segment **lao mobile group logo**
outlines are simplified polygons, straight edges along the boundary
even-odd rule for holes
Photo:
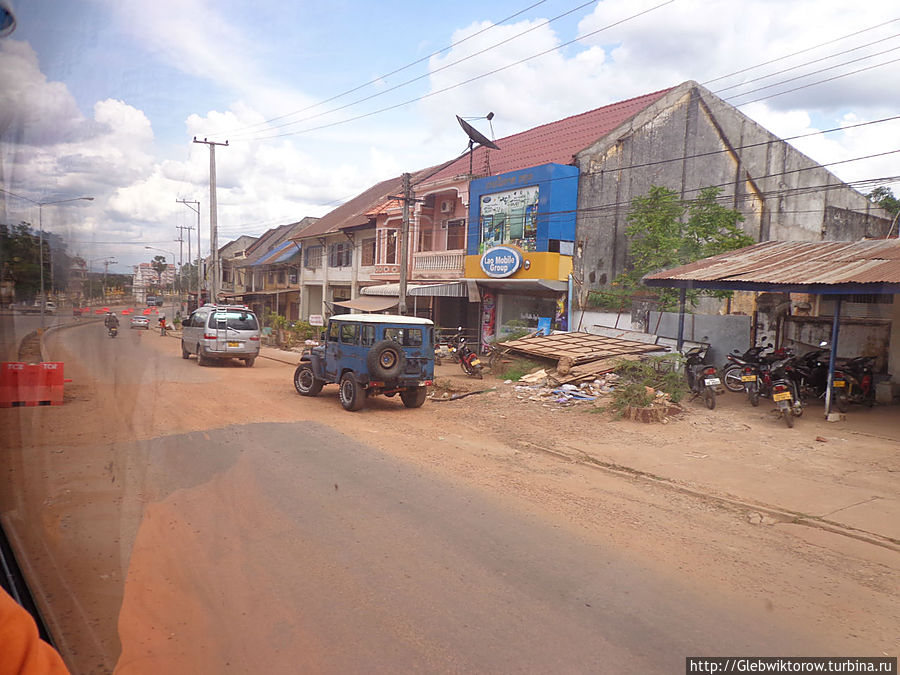
[[[488,250],[482,255],[480,263],[482,271],[489,277],[498,278],[504,278],[512,275],[521,267],[523,259],[522,255],[517,249],[506,246],[497,246]]]

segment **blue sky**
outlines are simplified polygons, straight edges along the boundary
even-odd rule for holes
[[[204,248],[208,247],[208,150],[190,142],[193,135],[231,142],[218,152],[220,242],[325,212],[379,180],[449,159],[466,146],[453,117],[496,113],[492,126],[497,137],[691,79],[702,82],[737,72],[708,86],[725,98],[778,81],[783,85],[729,100],[733,105],[766,97],[740,109],[774,132],[785,137],[897,114],[900,94],[887,84],[900,79],[900,25],[877,4],[852,6],[836,0],[746,0],[607,0],[589,3],[563,0],[434,3],[337,1],[331,2],[172,0],[14,0],[19,28],[0,43],[0,119],[3,189],[39,202],[88,195],[96,200],[44,208],[44,226],[67,237],[70,251],[88,257],[117,256],[119,269],[148,259],[144,244],[177,250],[175,225],[194,225],[197,217],[175,199],[200,200]],[[797,147],[822,163],[885,151],[900,143],[897,122],[796,141]],[[898,174],[896,155],[834,168],[841,179],[856,180]],[[9,195],[3,203],[5,222],[36,221],[34,206]],[[482,75],[540,52],[547,54],[488,77]],[[773,98],[772,93],[847,74]],[[379,80],[380,76],[423,58],[422,62]],[[314,105],[356,87],[360,89],[323,105]],[[502,25],[493,25],[516,12],[522,13]],[[424,58],[462,40],[452,49]]]

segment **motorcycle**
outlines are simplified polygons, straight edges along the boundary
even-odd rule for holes
[[[794,372],[799,375],[799,388],[800,394],[804,399],[811,398],[820,398],[824,400],[827,394],[827,388],[829,364],[829,350],[825,349],[828,343],[823,341],[819,345],[819,349],[810,351],[798,358],[794,366]],[[834,405],[841,412],[845,412],[849,409],[848,384],[844,371],[836,368],[833,373],[831,397]]]
[[[842,372],[847,383],[847,397],[849,402],[861,404],[871,407],[875,404],[875,393],[874,370],[875,356],[861,356],[847,360],[842,367]]]
[[[118,330],[116,326],[112,326],[108,327],[108,334],[110,338],[115,338],[117,335]]]
[[[735,392],[741,392],[746,390],[743,370],[745,366],[760,363],[764,351],[773,347],[770,342],[764,346],[754,346],[750,348],[742,354],[736,349],[730,354],[726,355],[727,363],[723,366],[722,373],[722,379],[726,388],[730,391]],[[766,337],[761,338],[765,341]]]
[[[716,389],[721,383],[716,367],[703,362],[709,347],[694,347],[685,352],[685,374],[688,387],[692,394],[692,398],[702,397],[707,408],[711,410],[716,407]]]
[[[771,397],[775,407],[775,412],[784,419],[786,425],[791,429],[794,425],[794,418],[802,415],[803,409],[803,402],[800,396],[800,378],[796,369],[796,357],[789,357],[771,364]]]
[[[454,339],[456,350],[456,355],[462,369],[467,375],[475,377],[479,379],[483,379],[483,364],[476,353],[468,347],[467,339],[462,334],[462,327],[460,327]]]

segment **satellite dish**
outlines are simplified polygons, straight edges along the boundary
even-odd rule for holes
[[[498,150],[501,149],[497,145],[486,137],[480,132],[467,122],[457,115],[456,117],[460,125],[470,139],[470,151],[476,143],[485,147]]]

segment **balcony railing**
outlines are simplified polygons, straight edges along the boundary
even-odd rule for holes
[[[423,275],[458,276],[463,273],[464,266],[465,250],[452,250],[448,251],[416,252],[413,257],[413,273]]]

